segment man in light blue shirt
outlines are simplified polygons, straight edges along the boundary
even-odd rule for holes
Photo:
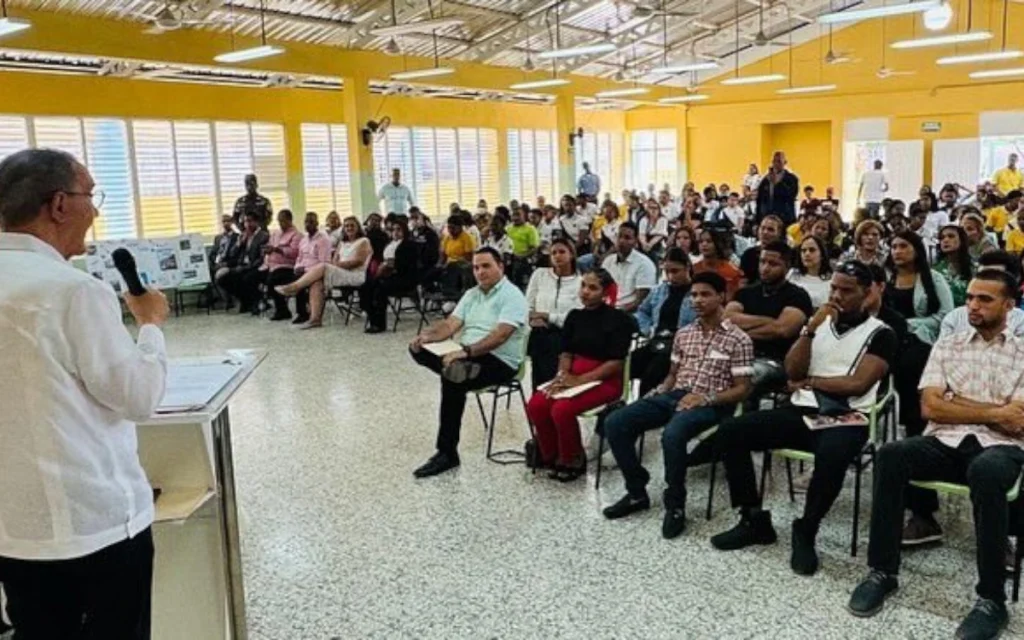
[[[383,211],[385,215],[389,213],[393,213],[401,215],[407,215],[410,206],[415,205],[411,190],[405,185],[401,183],[401,174],[400,169],[396,168],[392,170],[392,181],[381,187],[378,194],[378,201],[384,201],[384,207]]]
[[[523,293],[505,277],[503,258],[494,248],[484,247],[473,253],[473,271],[477,285],[465,293],[449,317],[430,326],[415,337],[409,345],[413,360],[441,375],[441,398],[438,435],[436,442],[437,452],[413,473],[416,478],[426,478],[460,466],[457,450],[462,418],[468,392],[511,381],[523,360],[528,307]],[[457,342],[461,349],[451,344],[451,338],[462,330]],[[451,350],[439,349],[446,341]]]
[[[578,193],[584,194],[592,198],[596,199],[599,195],[601,187],[601,182],[598,175],[591,172],[590,167],[588,162],[582,162],[583,173],[578,180]]]

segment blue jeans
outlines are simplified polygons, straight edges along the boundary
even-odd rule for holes
[[[666,508],[682,508],[686,498],[687,442],[732,413],[732,406],[702,407],[678,412],[676,406],[687,390],[675,390],[643,399],[612,412],[604,421],[605,436],[624,478],[627,491],[637,497],[646,495],[646,486],[650,479],[650,475],[640,462],[635,449],[636,442],[643,432],[665,426],[662,438],[666,482],[665,503]]]

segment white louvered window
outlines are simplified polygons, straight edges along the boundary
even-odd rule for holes
[[[544,195],[550,203],[556,201],[560,195],[556,191],[558,183],[557,172],[557,151],[552,145],[553,132],[539,130],[534,132],[537,180],[535,192],[527,196],[529,202],[534,201],[537,195]]]
[[[598,197],[602,199],[605,193],[611,194],[612,199],[617,199],[623,187],[623,154],[622,133],[608,131],[584,133],[582,141],[577,142],[577,151],[575,155],[576,179],[583,174],[582,163],[588,162],[592,172],[598,175],[601,181],[601,192]]]
[[[132,181],[132,172],[127,127],[123,120],[113,119],[84,119],[83,126],[86,150],[87,165],[95,182],[94,191],[102,191],[105,195],[105,201],[93,227],[94,236],[99,240],[131,238],[137,237],[135,197]]]
[[[532,130],[523,130],[520,137],[521,147],[520,155],[521,163],[522,199],[526,201],[533,200],[538,193],[537,188],[538,182],[537,178],[534,133]]]
[[[550,202],[557,202],[560,195],[558,191],[558,145],[556,132],[551,130],[522,130],[508,130],[510,190],[512,197],[528,203],[534,203],[537,196],[542,195]]]
[[[0,161],[12,154],[16,152],[30,147],[28,125],[28,121],[25,117],[11,116],[0,116]]]
[[[237,199],[244,194],[244,178],[246,174],[253,173],[253,165],[250,131],[248,123],[218,122],[214,124],[217,153],[217,164],[222,212],[232,213]],[[274,207],[279,207],[278,203],[273,203]]]
[[[176,121],[173,126],[178,186],[180,198],[181,226],[184,233],[201,233],[205,235],[214,235],[220,231],[219,219],[221,212],[219,204],[211,127],[208,122]],[[231,210],[222,212],[231,215]]]
[[[509,184],[509,194],[511,199],[521,200],[523,196],[523,190],[521,170],[521,138],[519,130],[510,128],[507,132],[508,166]]]
[[[674,129],[632,131],[630,140],[631,151],[630,183],[632,188],[640,190],[646,189],[647,185],[654,184],[656,189],[660,189],[666,182],[675,189],[677,180],[677,135]]]
[[[139,198],[139,205],[142,222],[142,237],[162,237],[182,234],[180,199],[175,161],[173,127],[170,121],[137,120],[132,123]]]
[[[433,129],[427,128],[414,128],[412,132],[412,155],[414,159],[414,170],[416,190],[415,195],[415,201],[426,214],[436,219],[444,217],[447,213],[448,203],[439,204],[438,197],[436,148]]]
[[[487,199],[483,192],[481,181],[481,152],[479,140],[479,130],[473,129],[459,128],[458,133],[458,142],[459,200],[465,208],[473,208],[479,199]],[[488,199],[488,206],[493,207],[496,203]]]
[[[288,192],[288,179],[284,129],[283,125],[272,123],[251,123],[251,134],[254,172],[258,177],[260,193],[269,199],[274,211],[291,207]]]
[[[436,214],[441,214],[448,211],[451,203],[460,203],[463,208],[470,210],[475,209],[476,199],[471,202],[461,200],[459,186],[459,165],[456,138],[456,133],[455,129],[439,128],[433,130],[435,137],[435,148],[437,163],[437,182],[438,206]]]
[[[499,199],[498,143],[497,138],[497,131],[493,129],[479,129],[480,176],[481,186],[481,197],[487,200],[489,204],[496,204]]]
[[[331,210],[336,211],[343,217],[352,215],[347,133],[345,125],[335,125],[304,123],[301,127],[306,205],[308,210],[317,212],[323,219]]]
[[[81,119],[75,118],[51,117],[41,117],[33,119],[35,146],[39,148],[51,148],[66,151],[84,163],[87,163],[81,123]]]

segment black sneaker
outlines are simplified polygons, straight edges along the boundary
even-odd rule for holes
[[[292,316],[290,312],[284,313],[276,313],[269,319],[272,321],[284,321],[291,320]],[[256,315],[256,312],[253,313]]]
[[[891,575],[883,571],[873,569],[868,575],[854,590],[847,606],[849,612],[858,617],[872,617],[881,611],[887,598],[898,589],[898,580],[895,575]]]
[[[637,512],[650,509],[650,501],[648,496],[645,492],[642,496],[635,497],[628,493],[614,504],[604,509],[603,514],[606,518],[611,520],[623,518]]]
[[[714,536],[711,539],[711,544],[717,549],[725,551],[737,550],[753,545],[763,545],[774,544],[777,540],[777,536],[771,522],[771,516],[769,511],[759,511],[752,514],[742,516],[741,520],[734,528]]]
[[[796,574],[808,576],[814,575],[819,567],[819,558],[815,549],[815,533],[803,519],[795,519],[792,525],[792,531],[791,568]]]
[[[680,507],[666,509],[663,520],[662,533],[664,539],[674,539],[683,533],[686,526],[685,509]]]
[[[437,452],[425,463],[414,471],[414,477],[419,478],[425,478],[437,475],[446,471],[456,468],[461,464],[458,455],[454,453],[448,454],[441,452]]]
[[[1004,603],[997,602],[989,599],[979,598],[974,607],[957,629],[955,636],[958,640],[988,640],[998,638],[1008,625],[1008,613]]]

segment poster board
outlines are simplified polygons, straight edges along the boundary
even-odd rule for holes
[[[95,277],[111,285],[118,294],[127,289],[123,279],[114,266],[112,253],[121,246],[131,252],[135,259],[143,286],[159,289],[170,289],[211,283],[208,258],[202,234],[190,234],[175,237],[139,240],[131,239],[94,242],[87,245],[85,260],[86,271]]]

